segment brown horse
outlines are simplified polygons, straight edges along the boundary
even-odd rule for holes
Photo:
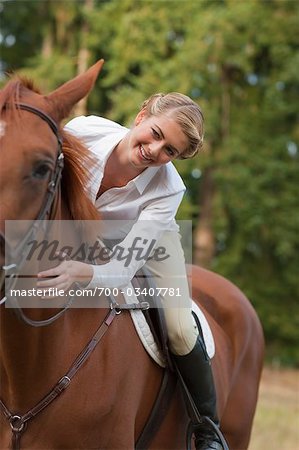
[[[46,326],[34,327],[16,317],[15,310],[1,305],[0,376],[1,387],[0,436],[0,449],[10,448],[13,435],[14,448],[31,449],[79,449],[132,450],[150,414],[161,383],[163,371],[147,354],[138,338],[129,314],[125,312],[117,316],[95,349],[77,370],[68,371],[105,318],[109,309],[68,309],[59,318]],[[91,90],[102,65],[100,60],[84,74],[68,82],[47,96],[43,96],[27,81],[11,80],[0,93],[1,131],[1,159],[0,174],[2,247],[1,256],[3,266],[4,220],[64,218],[77,220],[94,220],[99,216],[85,193],[86,175],[85,168],[89,157],[86,149],[77,141],[56,126],[68,115],[72,107]],[[264,342],[260,323],[250,303],[238,288],[220,276],[198,267],[192,267],[193,296],[202,307],[210,324],[216,342],[216,354],[212,362],[218,397],[218,406],[223,432],[232,450],[244,450],[248,448],[263,360]],[[149,446],[151,450],[182,450],[185,446],[185,436],[188,419],[178,387],[171,400],[167,414]],[[26,315],[36,321],[44,320],[60,311],[34,308],[26,310]],[[57,169],[60,159],[60,135],[63,141],[62,148],[65,161],[61,183],[59,183],[61,168]],[[49,401],[49,392],[52,396],[58,395],[53,401]],[[35,408],[45,398],[41,408]],[[27,420],[21,424],[18,416]],[[114,318],[109,316],[106,325]]]

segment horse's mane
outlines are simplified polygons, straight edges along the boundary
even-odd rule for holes
[[[62,174],[62,179],[61,183],[62,191],[62,197],[69,211],[71,220],[94,220],[99,219],[99,213],[88,196],[86,191],[89,179],[89,171],[95,165],[95,161],[88,149],[80,140],[60,128],[60,132],[63,139],[64,167]],[[7,118],[17,124],[20,119],[20,111],[15,105],[21,101],[23,91],[31,91],[40,94],[39,90],[35,87],[32,81],[22,77],[16,77],[10,81],[0,92],[0,116],[4,108],[7,115]]]
[[[73,220],[94,220],[99,219],[99,213],[88,196],[87,191],[87,187],[91,168],[95,165],[96,162],[88,149],[80,140],[63,130],[61,130],[63,141],[64,165],[64,169],[62,175],[62,180],[61,184],[62,188],[62,195],[66,203],[67,204]]]

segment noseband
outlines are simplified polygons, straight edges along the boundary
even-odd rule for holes
[[[48,124],[57,139],[58,145],[57,156],[54,170],[48,184],[47,191],[40,210],[30,229],[27,232],[21,241],[11,253],[11,261],[17,261],[2,267],[2,275],[0,281],[0,288],[2,289],[5,278],[6,279],[10,290],[14,287],[17,277],[16,271],[23,265],[27,253],[28,243],[35,238],[37,231],[40,226],[40,222],[46,219],[50,218],[53,205],[56,194],[57,194],[62,172],[64,165],[64,157],[62,149],[62,138],[59,132],[56,122],[48,115],[40,109],[24,103],[16,103],[15,105],[18,109],[26,111],[36,115]],[[50,319],[43,321],[32,321],[24,315],[20,307],[16,306],[17,315],[29,325],[36,326],[48,325],[58,318],[64,311],[64,309]],[[0,233],[1,245],[5,246],[6,241],[3,233]],[[7,299],[7,295],[0,300],[0,304],[4,303]],[[17,300],[11,298],[10,296],[10,300]]]

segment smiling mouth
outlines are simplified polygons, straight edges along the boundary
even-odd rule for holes
[[[147,162],[151,162],[152,160],[151,158],[147,156],[144,149],[142,145],[140,145],[139,148],[139,154],[141,155],[141,159]]]

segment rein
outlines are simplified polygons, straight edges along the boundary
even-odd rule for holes
[[[40,109],[24,103],[16,103],[17,108],[31,113],[36,115],[46,122],[57,138],[58,146],[56,162],[55,167],[47,187],[47,192],[40,210],[37,217],[34,221],[31,228],[26,232],[24,237],[11,254],[11,260],[18,261],[7,265],[2,266],[2,276],[0,277],[1,289],[6,278],[8,284],[7,289],[8,292],[12,290],[17,280],[17,272],[23,264],[26,258],[26,249],[28,246],[28,242],[32,241],[36,236],[41,221],[51,218],[52,211],[55,197],[59,189],[61,176],[64,165],[64,157],[62,149],[62,139],[56,122],[48,115]],[[73,298],[70,298],[66,305],[63,309],[53,316],[48,319],[41,321],[35,321],[28,318],[24,313],[18,304],[17,299],[5,295],[0,301],[0,305],[4,303],[9,299],[14,304],[15,312],[21,320],[31,326],[46,326],[52,323],[60,317],[71,305]],[[0,238],[2,243],[6,244],[5,236],[0,232]]]

